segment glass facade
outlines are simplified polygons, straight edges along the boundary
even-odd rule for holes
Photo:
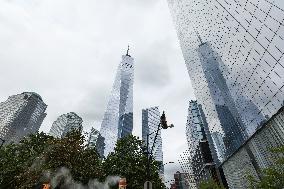
[[[93,128],[91,128],[91,130],[89,134],[88,143],[88,147],[91,148],[95,148],[100,156],[100,157],[104,157],[103,151],[104,149],[104,139],[99,132],[99,131]]]
[[[180,158],[178,159],[178,163],[179,163],[183,172],[191,174],[193,173],[192,168],[190,161],[190,152],[188,149],[186,150],[181,154],[180,153]]]
[[[214,161],[218,162],[218,158],[213,144],[213,140],[211,137],[206,119],[201,106],[195,101],[190,101],[189,103],[187,123],[186,126],[186,135],[188,143],[189,151],[188,163],[189,163],[197,185],[199,188],[200,182],[211,180],[209,179],[214,179],[215,181],[222,182],[222,178],[221,177]]]
[[[284,2],[280,0],[236,0],[168,0],[169,5],[177,31],[183,54],[194,89],[197,100],[201,104],[208,123],[209,129],[218,158],[220,162],[224,161],[244,143],[250,137],[274,114],[283,106],[284,94],[284,27],[283,23],[284,17]]]
[[[9,97],[7,101],[0,103],[0,138],[4,140],[6,144],[11,142],[15,142],[15,143],[19,142],[22,138],[38,131],[43,121],[46,116],[45,109],[46,111],[47,105],[43,101],[41,97],[37,94],[32,92],[23,92],[25,93],[14,95]]]
[[[284,145],[284,107],[282,107],[269,121],[250,138],[248,142],[244,145],[231,157],[222,165],[228,184],[230,188],[251,188],[249,179],[246,175],[252,175],[258,182],[263,176],[261,170],[265,168],[269,168],[271,166],[276,165],[275,160],[283,157],[283,155],[279,153],[273,153],[270,149],[279,147]]]
[[[105,112],[101,126],[100,132],[105,141],[104,156],[106,157],[109,153],[113,151],[116,143],[118,139],[123,137],[132,133],[133,127],[133,90],[134,64],[134,60],[128,53],[122,56],[122,61],[119,65],[117,73],[113,87],[107,107],[106,112]]]
[[[213,141],[211,133],[209,131],[208,123],[207,123],[205,115],[202,109],[202,106],[195,101],[193,101],[193,100],[189,102],[188,114],[186,126],[186,137],[188,142],[188,146],[189,150],[191,159],[194,155],[194,154],[199,147],[200,143],[200,141],[204,140],[208,140],[211,152],[215,162],[218,162],[218,159],[217,154],[215,148],[213,144]]]
[[[184,151],[181,155],[180,153],[180,158],[178,159],[178,163],[180,164],[182,171],[183,172],[187,174],[188,176],[188,181],[189,181],[188,185],[190,189],[197,189],[197,187],[194,174],[193,175],[192,165],[190,161],[190,152],[191,151],[188,150]]]
[[[153,108],[143,109],[142,112],[142,138],[146,145],[147,137],[148,134],[149,136],[149,151],[151,151],[153,144],[154,146],[153,151],[152,153],[155,160],[161,162],[162,165],[163,163],[163,156],[162,145],[161,130],[158,131],[158,134],[154,145],[154,139],[160,123],[160,112],[158,107],[151,107]],[[162,174],[164,173],[164,169],[161,165],[160,174]]]
[[[56,121],[54,121],[50,130],[49,134],[57,138],[63,138],[69,132],[75,129],[82,130],[82,122],[83,122],[82,118],[77,115],[77,114],[73,112],[69,112],[71,113],[64,114],[58,117]]]
[[[190,101],[188,110],[188,114],[186,128],[186,136],[188,144],[188,146],[190,150],[190,154],[192,154],[197,149],[199,145],[199,141],[203,139],[205,136],[203,123],[202,118],[199,111],[197,102],[195,101]]]

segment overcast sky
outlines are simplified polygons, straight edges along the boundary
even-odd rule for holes
[[[61,114],[73,111],[83,118],[85,131],[93,127],[99,129],[115,76],[117,67],[121,60],[121,55],[126,53],[127,45],[130,44],[130,54],[135,60],[134,101],[134,134],[141,137],[141,114],[142,108],[157,106],[166,111],[169,122],[174,123],[175,128],[163,131],[163,140],[164,162],[173,161],[177,164],[165,166],[166,176],[166,181],[173,179],[173,173],[180,169],[177,161],[178,157],[186,148],[185,129],[188,101],[195,98],[187,72],[166,0],[85,0],[81,1],[75,0],[0,0],[0,100],[5,101],[9,95],[18,94],[24,91],[32,91],[41,95],[44,101],[48,105],[46,117],[41,128],[43,132],[48,132],[53,121]]]

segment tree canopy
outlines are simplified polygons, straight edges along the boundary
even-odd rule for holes
[[[209,179],[211,180],[201,182],[199,188],[202,189],[225,189],[224,187],[219,185],[219,184],[212,179]]]
[[[116,175],[127,178],[127,182],[128,188],[135,189],[140,189],[144,184],[144,182],[148,180],[152,182],[154,188],[158,189],[161,188],[165,188],[165,185],[162,183],[158,172],[160,164],[153,160],[150,163],[150,174],[148,179],[147,176],[147,156],[144,155],[142,141],[134,136],[130,135],[127,137],[123,138],[117,142],[114,152],[110,153],[106,159],[103,163],[103,168],[105,175],[103,176],[110,175]]]
[[[131,135],[122,139],[117,142],[114,152],[110,153],[103,161],[99,156],[95,149],[89,148],[85,145],[85,140],[80,131],[72,131],[63,138],[59,139],[49,136],[44,133],[38,133],[25,138],[17,144],[10,144],[3,146],[0,150],[0,189],[11,189],[15,188],[19,189],[42,188],[43,184],[47,183],[51,184],[51,189],[72,188],[84,188],[89,189],[104,188],[111,185],[117,187],[118,177],[125,177],[127,180],[128,188],[134,189],[139,188],[143,188],[143,185],[146,180],[146,165],[147,159],[142,150],[142,141]],[[150,168],[151,172],[150,179],[153,183],[153,188],[161,188],[165,187],[159,178],[158,171],[158,163],[152,160]]]

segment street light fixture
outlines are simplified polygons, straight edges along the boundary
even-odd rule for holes
[[[160,165],[160,168],[164,168],[165,165],[170,164],[174,164],[176,162],[170,162],[172,161],[165,163]]]
[[[174,164],[176,162],[170,162],[172,161],[168,162],[162,165],[164,166],[168,164]]]

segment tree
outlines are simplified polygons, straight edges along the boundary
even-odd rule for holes
[[[10,144],[6,146],[1,148],[0,153],[0,188],[20,188],[21,184],[21,180],[19,176],[25,172],[25,171],[30,169],[34,167],[34,162],[36,162],[37,157],[39,157],[46,147],[48,142],[52,138],[42,133],[33,135],[23,140],[18,144]]]
[[[136,137],[131,135],[128,136],[123,138],[118,141],[115,148],[114,152],[110,153],[107,157],[103,163],[104,176],[111,175],[116,175],[121,177],[125,177],[127,180],[127,187],[133,189],[140,189],[143,187],[144,183],[147,179],[153,183],[153,188],[157,189],[162,188],[166,188],[159,177],[159,172],[158,174],[159,167],[159,163],[153,160],[150,163],[150,178],[147,178],[147,169],[146,171],[147,163],[147,158],[142,149],[144,143]]]
[[[53,189],[80,188],[79,186],[85,186],[86,189],[95,189],[102,188],[105,184],[97,181],[109,181],[105,185],[117,183],[119,177],[126,177],[129,189],[142,188],[146,179],[146,167],[147,159],[141,148],[142,146],[142,141],[133,136],[126,137],[118,141],[114,152],[109,155],[103,162],[100,158],[95,149],[88,148],[84,145],[85,139],[79,130],[74,130],[61,139],[54,138],[43,133],[38,133],[25,138],[17,144],[10,144],[5,146],[0,149],[0,189],[11,189],[15,188],[19,189],[42,188],[43,184],[49,183]],[[159,164],[155,161],[150,162],[151,177],[149,178],[153,183],[153,189],[165,188],[160,179],[158,173]],[[120,176],[118,177],[108,177],[110,176]]]
[[[208,181],[205,181],[201,182],[199,188],[202,189],[224,189],[224,187],[222,187],[212,179]]]
[[[0,189],[10,188],[17,188],[21,189],[28,188],[35,188],[42,185],[44,183],[49,183],[53,177],[57,174],[59,169],[63,167],[70,172],[70,174],[75,181],[85,184],[91,179],[96,178],[100,178],[102,173],[101,166],[101,161],[97,153],[94,149],[89,149],[84,146],[84,138],[79,130],[74,130],[62,139],[57,139],[42,133],[31,135],[25,138],[18,144],[10,144],[4,147],[0,151]]]
[[[280,146],[280,147],[272,149],[271,150],[272,153],[276,155],[275,164],[261,171],[261,176],[260,180],[256,180],[253,176],[249,175],[248,178],[250,182],[250,188],[255,189],[283,189],[284,183],[284,146]]]

